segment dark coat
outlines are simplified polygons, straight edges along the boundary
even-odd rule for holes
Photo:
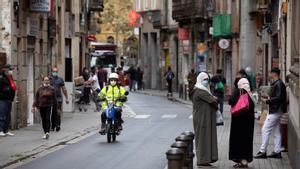
[[[196,149],[197,163],[198,165],[203,164],[210,163],[214,162],[218,160],[217,135],[216,121],[217,101],[211,94],[204,90],[199,89],[195,87],[192,92],[193,112],[193,124],[195,132],[195,141]]]
[[[250,97],[250,95],[248,98],[250,102],[250,107],[249,111],[245,112],[242,113],[238,115],[232,116],[230,133],[229,148],[229,159],[237,163],[244,159],[250,162],[253,160],[253,144],[254,122],[255,119],[254,114],[254,104]],[[240,90],[234,87],[233,92],[231,97],[229,100],[229,105],[234,106],[237,102],[240,96]],[[242,92],[245,93],[244,89]]]
[[[269,113],[272,114],[279,112],[286,112],[286,106],[287,108],[286,101],[286,87],[284,83],[283,83],[281,79],[279,79],[277,80],[271,84],[271,90],[270,99],[265,102],[269,105]]]

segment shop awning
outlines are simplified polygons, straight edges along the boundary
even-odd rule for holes
[[[231,14],[225,14],[223,15],[217,15],[213,17],[213,36],[216,37],[223,37],[230,36],[231,34]]]

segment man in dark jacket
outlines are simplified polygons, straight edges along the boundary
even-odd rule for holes
[[[218,99],[219,109],[222,114],[223,114],[224,95],[226,83],[226,79],[223,77],[222,73],[222,69],[218,69],[217,71],[217,75],[213,76],[211,80],[213,87],[213,95],[217,97]]]
[[[56,113],[54,112],[52,113],[51,122],[52,122],[51,127],[53,131],[56,130],[57,132],[60,131],[61,127],[61,119],[63,111],[62,110],[62,104],[63,100],[62,91],[66,99],[66,104],[69,104],[68,96],[66,86],[65,88],[65,83],[63,79],[63,78],[60,77],[58,73],[58,69],[57,67],[53,67],[52,70],[52,74],[50,77],[50,85],[55,89],[57,101],[58,103]]]
[[[282,80],[279,78],[280,74],[280,70],[277,68],[272,68],[271,73],[271,79],[272,79],[270,96],[267,98],[261,98],[261,100],[265,103],[269,105],[269,113],[266,119],[262,129],[262,144],[260,148],[260,150],[254,158],[281,158],[281,143],[280,122],[280,118],[282,114],[286,108],[286,87]],[[267,156],[266,154],[269,140],[272,130],[274,130],[274,151],[271,155]]]
[[[12,103],[14,99],[16,90],[16,85],[13,79],[11,70],[14,70],[13,66],[9,64],[7,64],[1,69],[0,76],[0,136],[13,136],[14,134],[10,132],[8,132],[8,128],[10,123],[11,117],[11,113]]]

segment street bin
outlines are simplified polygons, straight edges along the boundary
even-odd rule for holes
[[[177,148],[183,151],[184,153],[183,159],[184,159],[183,165],[184,165],[183,169],[187,169],[188,165],[188,148],[187,144],[181,141],[177,141],[175,142],[170,146],[173,148]]]
[[[181,169],[183,168],[184,158],[183,160],[184,154],[184,153],[181,149],[177,148],[173,148],[169,149],[166,153],[166,155],[168,162],[168,169]]]

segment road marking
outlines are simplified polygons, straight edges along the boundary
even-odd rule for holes
[[[137,115],[133,118],[138,119],[145,119],[150,117],[152,115]]]
[[[131,107],[126,104],[124,104],[123,109],[123,116],[126,117],[133,118],[137,115],[136,114],[131,108]]]
[[[168,118],[172,119],[177,117],[177,114],[165,114],[160,118]]]
[[[189,119],[193,119],[193,115],[191,115],[190,114]]]

